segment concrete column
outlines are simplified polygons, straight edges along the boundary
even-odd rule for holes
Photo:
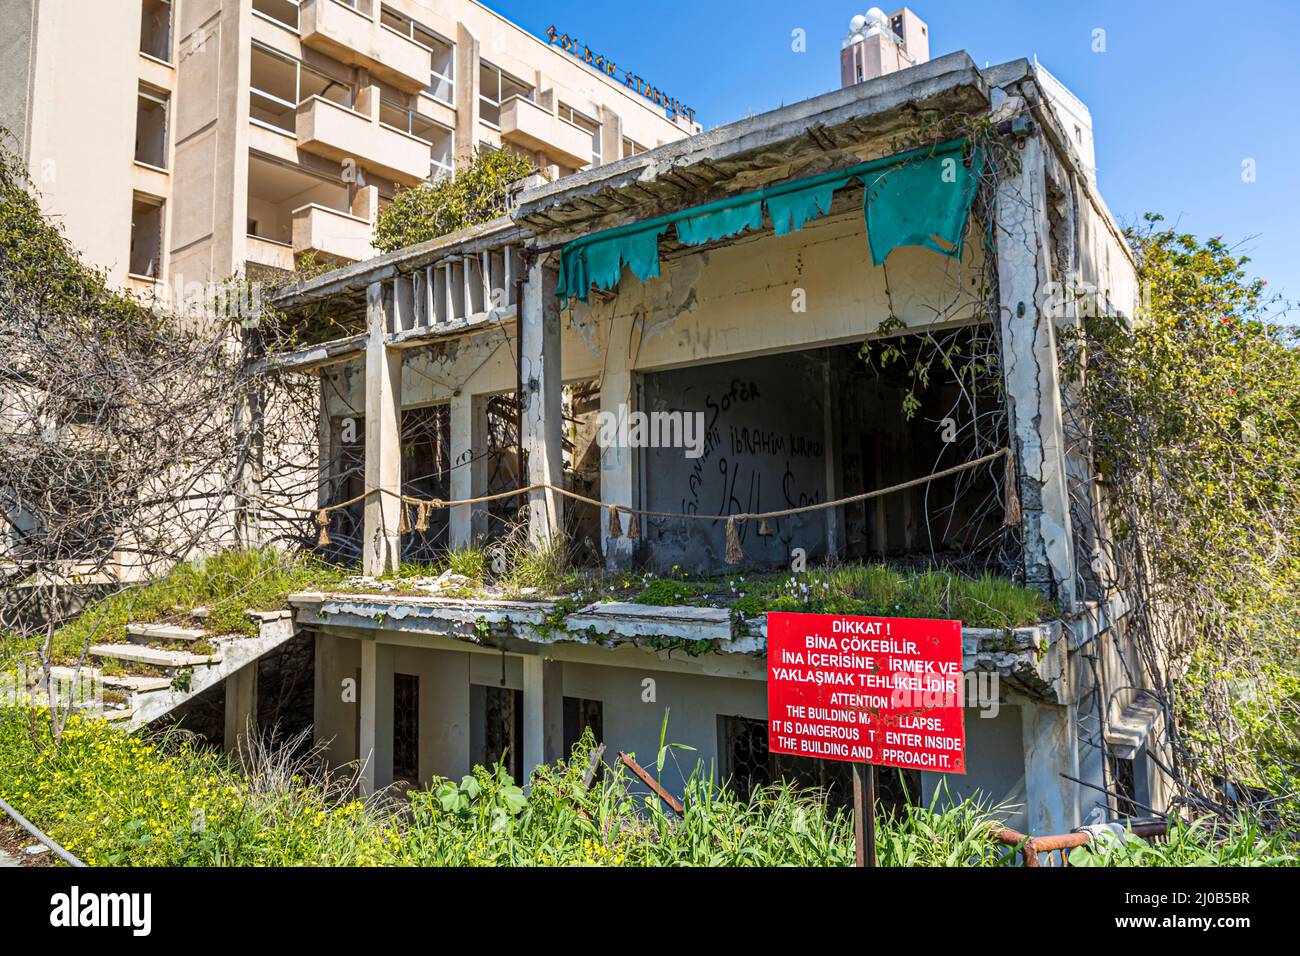
[[[1065,611],[1072,611],[1075,600],[1074,554],[1066,476],[1058,361],[1050,303],[1042,300],[1051,277],[1044,159],[1041,140],[1034,135],[1023,142],[1020,173],[1000,181],[997,194],[997,246],[1004,382],[1023,518],[1024,556],[1027,584],[1058,600]]]
[[[452,397],[450,404],[450,458],[452,465],[450,477],[450,495],[452,499],[465,499],[475,496],[475,470],[478,464],[474,454],[475,410],[476,403],[471,395],[463,393]],[[451,508],[449,534],[451,546],[457,548],[469,547],[474,538],[473,506],[457,506]]]
[[[621,117],[608,106],[602,105],[600,109],[601,133],[601,161],[604,165],[621,159],[622,141],[622,124]]]
[[[521,339],[518,345],[522,368],[523,445],[528,457],[528,484],[546,483],[559,488],[563,484],[560,346],[560,322],[554,295],[554,279],[537,263],[530,267],[524,288]],[[530,493],[530,539],[535,543],[551,542],[563,529],[563,498],[550,490]]]
[[[632,351],[629,347],[633,324],[631,315],[617,315],[611,322],[603,377],[601,383],[600,408],[602,419],[624,421],[633,409],[633,371],[630,367]],[[635,503],[635,465],[633,449],[615,442],[601,444],[601,503],[630,507]],[[606,567],[612,570],[630,566],[634,557],[634,543],[625,536],[626,521],[620,531],[620,537],[611,540],[608,509],[602,509],[600,517],[602,541]]]
[[[1079,778],[1078,753],[1074,706],[1033,703],[1025,703],[1021,707],[1028,833],[1032,835],[1058,834],[1068,832],[1080,825],[1079,786],[1061,774]]]
[[[462,23],[458,23],[456,34],[455,63],[455,101],[456,105],[455,146],[455,161],[457,165],[471,161],[478,143],[477,133],[480,113],[479,60],[479,41]]]
[[[402,365],[401,351],[386,346],[386,335],[389,325],[383,285],[375,282],[367,289],[367,318],[369,334],[366,350],[365,487],[371,493],[365,500],[364,513],[363,572],[368,575],[379,575],[396,568],[399,564],[401,543],[399,534],[401,471],[400,433],[401,411],[400,404]]]
[[[361,767],[359,784],[363,795],[372,794],[375,789],[376,773],[375,769],[377,730],[377,644],[375,640],[365,639],[360,642],[361,680],[357,696],[357,704],[359,711],[358,752],[357,757]]]
[[[258,688],[258,665],[254,660],[227,676],[225,682],[224,745],[226,752],[233,753],[238,751],[241,740],[255,728],[257,712]]]
[[[547,661],[539,655],[527,655],[522,658],[523,668],[523,697],[524,719],[523,765],[525,775],[529,777],[536,766],[555,761],[562,756],[563,730],[562,663]]]

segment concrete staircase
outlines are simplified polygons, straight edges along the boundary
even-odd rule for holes
[[[296,631],[291,611],[249,612],[259,629],[256,636],[213,634],[200,626],[207,617],[202,608],[194,613],[194,626],[128,623],[126,643],[92,645],[87,653],[91,661],[80,669],[74,707],[85,714],[120,722],[134,730],[158,718],[239,671],[292,638]],[[60,697],[66,699],[72,689],[73,667],[57,666],[50,670]]]

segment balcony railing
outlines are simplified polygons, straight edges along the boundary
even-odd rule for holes
[[[372,14],[337,0],[304,0],[300,7],[299,30],[303,44],[349,65],[366,67],[373,76],[407,92],[419,92],[430,84],[431,52],[413,40],[386,27]]]
[[[245,257],[247,262],[262,266],[284,271],[293,271],[295,267],[295,251],[290,245],[250,234],[246,238],[246,246]]]
[[[591,163],[593,140],[590,133],[561,119],[539,104],[519,96],[513,96],[501,104],[500,115],[501,135],[503,139],[526,149],[544,151],[551,160],[565,166],[582,167]]]
[[[371,116],[315,95],[303,101],[297,108],[296,137],[300,149],[337,161],[353,159],[372,171],[406,185],[414,185],[429,177],[431,146],[429,142],[379,123],[377,115]]]
[[[293,250],[295,254],[310,252],[332,259],[350,261],[360,261],[371,257],[376,253],[371,243],[372,224],[367,220],[317,204],[309,204],[292,211]]]

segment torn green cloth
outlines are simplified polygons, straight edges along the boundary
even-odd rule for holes
[[[864,206],[868,241],[874,266],[882,265],[891,251],[901,246],[921,246],[954,258],[959,257],[966,224],[983,166],[982,152],[976,151],[969,168],[963,161],[962,143],[955,143],[937,151],[932,155],[905,163],[862,177],[865,183]]]
[[[579,240],[566,246],[561,253],[561,267],[555,293],[564,308],[570,296],[586,301],[591,286],[606,290],[616,286],[626,264],[641,281],[659,275],[658,239],[667,230],[668,224],[659,226],[587,240]]]
[[[710,212],[697,215],[690,215],[676,221],[677,238],[685,245],[697,245],[735,235],[749,228],[759,229],[763,226],[762,199],[756,198],[751,201]]]
[[[850,177],[846,177],[801,189],[771,196],[765,200],[768,213],[772,221],[775,234],[779,236],[801,229],[805,223],[830,212],[834,192],[847,184]]]

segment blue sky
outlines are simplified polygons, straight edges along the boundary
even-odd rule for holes
[[[1201,236],[1222,235],[1252,256],[1252,269],[1290,299],[1300,301],[1300,4],[1294,0],[1225,4],[1194,2],[997,2],[993,0],[916,0],[910,7],[929,24],[932,57],[964,49],[981,65],[1035,55],[1093,111],[1101,192],[1120,222],[1132,222],[1149,209]],[[706,129],[838,87],[838,53],[850,17],[872,3],[677,0],[637,3],[513,0],[486,0],[488,5],[541,37],[552,23],[692,106]],[[791,52],[791,30],[806,30],[807,52]],[[1242,182],[1242,160],[1254,159],[1256,182]],[[1105,30],[1105,53],[1092,52],[1094,29]]]

